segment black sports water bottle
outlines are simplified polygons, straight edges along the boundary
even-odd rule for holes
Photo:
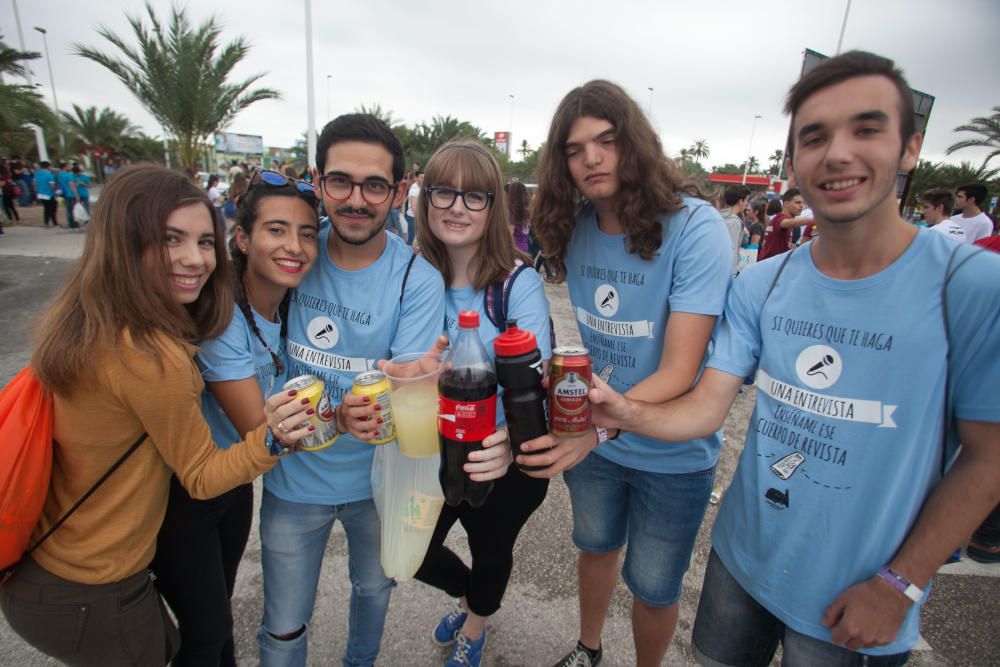
[[[543,364],[534,333],[517,328],[517,320],[507,320],[506,331],[496,337],[493,344],[496,355],[496,370],[498,382],[503,389],[502,400],[512,452],[515,457],[521,454],[535,454],[540,452],[522,452],[521,446],[528,441],[549,433],[546,401],[547,393],[542,384]],[[523,470],[542,470],[544,466],[518,466]]]
[[[444,366],[438,380],[439,398],[438,424],[441,449],[440,480],[447,504],[457,506],[463,499],[473,507],[481,506],[492,489],[493,482],[472,482],[463,469],[469,452],[482,450],[482,440],[496,431],[496,406],[497,380],[494,365],[488,355],[478,334],[479,316],[476,311],[461,311],[458,318],[459,330],[457,338],[443,362]]]

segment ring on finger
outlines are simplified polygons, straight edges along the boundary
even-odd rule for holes
[[[284,421],[280,421],[277,425],[278,428],[282,433],[287,434],[288,430],[284,427],[283,422]]]

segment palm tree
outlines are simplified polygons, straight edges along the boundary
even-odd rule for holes
[[[74,53],[100,64],[117,76],[176,141],[180,160],[185,167],[196,169],[199,156],[210,135],[225,128],[239,112],[259,101],[280,98],[278,91],[268,88],[250,88],[265,75],[261,73],[233,83],[227,82],[235,66],[246,57],[251,45],[242,36],[222,47],[219,42],[221,29],[213,16],[197,27],[192,26],[182,8],[174,7],[168,24],[163,24],[147,2],[148,26],[136,14],[127,16],[137,44],[133,46],[104,26],[98,27],[98,33],[121,53],[119,58],[80,44],[73,44]]]
[[[989,117],[975,117],[968,124],[962,125],[954,129],[955,132],[969,132],[981,135],[979,138],[967,139],[955,143],[946,150],[946,155],[962,149],[973,147],[982,147],[992,149],[981,164],[984,170],[989,162],[1000,154],[1000,105],[993,108],[994,113]]]
[[[362,104],[355,108],[354,112],[373,116],[385,122],[389,127],[393,127],[397,125],[396,121],[391,110],[383,109],[380,103],[374,103],[371,105]]]
[[[526,160],[528,155],[531,151],[529,144],[526,140],[522,140],[521,145],[518,151],[521,155],[522,162]]]
[[[100,110],[93,106],[84,109],[75,104],[73,106],[74,114],[62,112],[64,126],[73,144],[73,150],[89,155],[98,178],[103,174],[103,166],[100,154],[118,152],[124,147],[126,139],[137,131],[136,127],[124,116],[107,107]]]
[[[752,156],[749,159],[749,165],[747,169],[747,174],[754,174],[759,172],[760,165],[759,161],[756,157]],[[741,165],[741,169],[747,166],[747,162],[746,161]]]
[[[23,52],[9,47],[0,39],[0,153],[11,154],[27,153],[29,148],[34,145],[34,136],[27,124],[32,123],[45,127],[52,125],[57,121],[41,96],[31,86],[3,82],[3,75],[23,76],[26,70],[22,61],[32,60],[41,56],[35,52]]]
[[[684,148],[679,151],[678,159],[682,162],[688,161],[692,158],[692,154],[691,149]]]
[[[774,151],[768,158],[768,162],[772,172],[776,175],[780,173],[781,165],[784,158],[784,150],[779,148]]]
[[[689,155],[696,160],[700,160],[709,157],[710,153],[710,149],[705,139],[699,139],[693,143],[689,150]]]

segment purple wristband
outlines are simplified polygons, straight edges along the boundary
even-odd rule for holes
[[[880,577],[892,585],[896,589],[914,602],[919,602],[923,595],[924,591],[909,581],[889,566],[884,566],[878,573]]]

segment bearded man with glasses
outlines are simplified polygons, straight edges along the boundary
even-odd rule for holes
[[[340,519],[347,534],[351,594],[348,639],[342,664],[372,666],[377,657],[393,581],[384,575],[380,562],[380,522],[374,506],[370,478],[375,447],[368,442],[378,414],[365,397],[350,394],[355,374],[374,368],[377,360],[433,347],[443,329],[445,308],[443,280],[437,271],[385,228],[391,208],[399,206],[406,194],[402,143],[386,124],[369,114],[349,114],[336,118],[324,127],[318,142],[314,177],[329,217],[320,223],[319,253],[313,269],[291,296],[286,347],[289,378],[310,374],[322,379],[341,435],[334,445],[294,461],[287,456],[265,477],[261,513],[261,537],[265,611],[258,637],[261,665],[306,665],[307,639],[324,552],[334,521]]]

